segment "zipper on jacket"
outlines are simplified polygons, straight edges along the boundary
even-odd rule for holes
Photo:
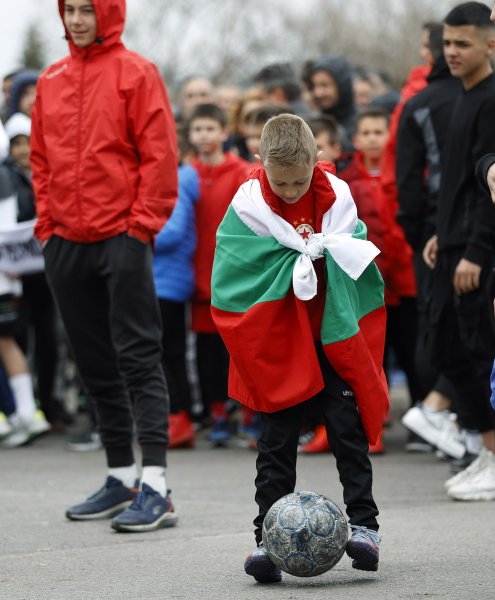
[[[86,223],[84,222],[80,191],[80,173],[81,155],[82,117],[83,109],[84,79],[86,67],[86,61],[84,56],[81,62],[82,62],[82,70],[80,79],[79,92],[78,123],[77,121],[77,139],[76,162],[76,199],[79,213],[80,221],[83,227],[86,228]]]

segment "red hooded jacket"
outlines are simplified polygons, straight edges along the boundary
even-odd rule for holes
[[[198,170],[200,181],[200,197],[196,207],[197,246],[195,257],[195,264],[196,287],[192,305],[192,329],[197,332],[216,334],[217,330],[210,313],[211,291],[211,280],[216,241],[216,232],[237,190],[244,181],[252,165],[230,153],[226,153],[224,162],[214,166],[202,163],[198,158],[191,163]]]
[[[125,20],[125,0],[93,0],[98,32],[97,41],[85,48],[77,48],[69,38],[70,55],[45,70],[39,78],[32,122],[31,161],[38,217],[35,233],[42,242],[54,235],[76,242],[95,242],[126,232],[147,242],[160,230],[173,209],[177,195],[177,159],[175,127],[166,89],[156,67],[143,57],[126,49],[120,40]],[[64,1],[59,0],[59,12],[63,19]]]

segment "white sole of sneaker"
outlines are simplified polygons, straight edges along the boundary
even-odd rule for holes
[[[66,512],[66,516],[69,520],[80,521],[84,521],[106,519],[111,518],[115,516],[127,508],[133,501],[126,501],[107,510],[99,513],[89,514],[78,514],[70,513],[69,510]]]
[[[447,495],[454,500],[459,501],[490,501],[495,500],[495,490],[491,490],[476,492],[475,493],[471,492],[459,493],[451,489],[447,491]]]
[[[111,526],[116,532],[144,532],[156,530],[161,528],[174,527],[178,522],[178,515],[175,513],[165,513],[164,515],[152,523],[145,525],[127,525],[116,523],[112,523]]]

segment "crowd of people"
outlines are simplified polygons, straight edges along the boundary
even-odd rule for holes
[[[138,439],[144,454],[140,493],[160,507],[160,526],[174,525],[176,517],[164,479],[165,448],[194,448],[198,430],[206,429],[210,444],[227,447],[235,441],[261,452],[259,439],[268,417],[255,403],[233,401],[228,359],[240,341],[231,341],[224,316],[217,315],[212,274],[221,257],[216,247],[216,233],[241,185],[255,178],[262,163],[272,190],[281,198],[285,189],[299,185],[264,163],[262,137],[266,124],[283,115],[299,116],[309,127],[318,151],[318,162],[348,186],[369,239],[380,252],[374,259],[383,280],[387,319],[383,362],[388,381],[403,372],[411,406],[401,419],[408,432],[406,451],[433,452],[449,459],[453,476],[445,483],[448,496],[458,500],[495,500],[495,414],[490,402],[490,375],[494,358],[493,267],[495,240],[495,209],[489,199],[495,188],[489,155],[495,148],[495,78],[491,62],[495,47],[495,31],[487,5],[471,1],[454,8],[441,23],[426,23],[418,40],[422,63],[412,69],[400,91],[395,90],[385,74],[351,63],[340,53],[325,55],[306,62],[300,75],[290,63],[269,64],[260,70],[246,89],[228,81],[217,85],[202,75],[183,80],[171,104],[155,66],[126,52],[120,41],[124,16],[116,9],[97,32],[92,3],[72,0],[61,10],[72,54],[41,74],[24,69],[5,75],[0,148],[0,229],[35,221],[35,234],[43,246],[45,271],[24,274],[0,273],[0,434],[3,448],[17,448],[50,431],[66,431],[81,408],[89,413],[89,428],[79,440],[67,440],[72,449],[106,448],[109,471],[105,489],[113,489],[110,504],[93,508],[84,503],[67,510],[71,520],[116,515],[112,527],[123,532],[151,527],[118,510],[136,498],[135,479],[139,479],[131,447],[133,434],[130,412],[121,408],[123,398],[134,405]],[[329,433],[339,418],[311,401],[297,417],[299,453],[346,453]],[[294,209],[279,210],[305,242],[322,227],[312,209],[299,203],[295,192]],[[66,375],[75,363],[81,400],[75,408],[66,402]],[[388,415],[384,416],[366,451],[377,454],[385,452]],[[370,492],[369,535],[365,542],[377,547],[375,509]],[[280,351],[285,334],[273,332],[272,345]],[[315,261],[319,285],[325,281],[325,270]],[[326,385],[336,388],[335,373],[326,373]],[[240,290],[230,290],[233,305],[242,300]],[[253,350],[249,334],[243,341],[246,354]],[[85,81],[85,92],[77,91],[76,81]],[[264,498],[264,510],[278,498]],[[117,84],[126,90],[113,97]],[[64,83],[70,77],[72,93]]]

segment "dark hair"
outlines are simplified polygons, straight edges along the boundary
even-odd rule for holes
[[[252,110],[247,116],[247,122],[251,125],[263,125],[271,118],[283,114],[294,114],[294,112],[289,105],[277,104],[266,104]]]
[[[319,116],[306,118],[306,121],[312,132],[314,137],[323,132],[327,133],[332,143],[341,143],[341,137],[338,122],[332,115],[321,115]]]
[[[356,131],[361,121],[365,118],[380,118],[385,119],[388,126],[390,122],[390,113],[387,109],[380,107],[368,107],[358,113],[356,121]]]
[[[482,28],[486,28],[493,27],[490,17],[491,11],[489,7],[485,4],[478,2],[471,1],[459,5],[452,9],[447,15],[444,20],[445,25],[456,27],[456,26],[471,25]]]
[[[353,76],[354,80],[364,81],[369,82],[371,82],[370,75],[370,71],[366,67],[359,65],[354,67],[353,72]]]
[[[254,76],[253,81],[257,83],[261,83],[266,91],[269,92],[278,87],[282,89],[286,97],[288,102],[297,101],[301,95],[301,90],[295,73],[292,67],[289,63],[274,63],[263,68]]]
[[[427,21],[422,24],[422,29],[430,33],[433,27],[437,25],[438,23],[434,21]]]
[[[228,119],[226,113],[217,105],[212,103],[198,104],[193,110],[191,115],[188,121],[188,130],[194,120],[200,118],[209,118],[214,120],[218,122],[223,128],[227,127]]]
[[[437,61],[443,54],[443,23],[436,23],[432,24],[429,30],[429,40],[428,45],[434,61]]]

